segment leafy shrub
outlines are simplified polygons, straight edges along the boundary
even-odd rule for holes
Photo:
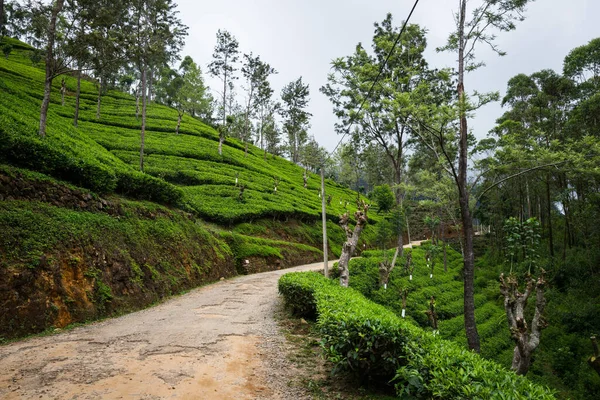
[[[305,315],[316,311],[318,328],[322,337],[322,343],[326,356],[334,365],[334,372],[345,371],[353,373],[363,380],[369,379],[386,382],[393,378],[397,394],[400,398],[449,399],[554,399],[552,392],[506,370],[500,366],[463,349],[457,344],[443,340],[410,324],[382,306],[370,302],[354,289],[340,287],[316,272],[286,274],[279,280],[279,290],[292,308]]]
[[[134,171],[125,171],[117,171],[118,183],[116,187],[117,192],[131,197],[143,200],[149,200],[160,203],[171,205],[177,205],[183,200],[183,194],[182,190],[171,184],[162,180],[140,172]]]
[[[278,291],[284,297],[286,304],[296,316],[312,319],[315,320],[317,313],[315,291],[319,285],[323,286],[334,285],[330,280],[319,279],[320,274],[313,272],[302,273],[299,272],[295,273],[289,273],[282,276],[278,282]]]
[[[6,162],[25,167],[41,172],[46,173],[100,193],[111,192],[116,186],[116,178],[113,172],[105,166],[88,158],[78,158],[71,155],[54,146],[52,142],[38,137],[35,133],[25,134],[21,132],[17,123],[3,115],[0,119],[0,161]]]
[[[374,200],[379,208],[378,212],[387,212],[391,210],[395,203],[395,197],[393,192],[389,185],[385,184],[380,186],[375,186],[371,196]]]

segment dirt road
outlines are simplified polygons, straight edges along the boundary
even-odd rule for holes
[[[188,294],[167,301],[155,307],[50,336],[30,339],[0,347],[0,398],[7,399],[295,399],[306,397],[297,389],[286,387],[292,368],[285,356],[285,339],[280,336],[273,314],[278,301],[276,281],[286,272],[323,268],[320,263],[278,271],[239,277],[194,290]]]

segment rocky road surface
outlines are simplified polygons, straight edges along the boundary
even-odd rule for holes
[[[196,289],[185,295],[173,298],[157,306],[120,317],[92,324],[50,336],[33,338],[0,347],[0,399],[26,399],[297,399],[308,398],[300,389],[286,386],[295,372],[285,353],[285,338],[280,334],[273,316],[278,303],[277,279],[286,272],[321,269],[322,262],[278,271],[238,277]]]

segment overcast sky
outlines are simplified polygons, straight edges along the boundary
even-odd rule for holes
[[[335,118],[330,102],[319,90],[326,82],[332,59],[350,55],[359,41],[370,48],[373,32],[373,23],[382,21],[388,12],[393,13],[395,25],[399,26],[409,13],[414,0],[225,0],[207,1],[179,0],[180,17],[190,30],[182,55],[190,55],[201,66],[212,89],[216,89],[223,84],[217,79],[208,77],[206,66],[211,60],[218,29],[228,30],[239,40],[241,53],[253,52],[280,72],[270,80],[278,97],[284,85],[300,76],[310,85],[310,110],[312,114],[310,134],[323,146],[331,151],[341,138],[334,131]],[[477,53],[478,59],[486,62],[487,66],[467,76],[465,82],[467,91],[499,91],[503,96],[508,79],[519,73],[530,74],[539,70],[549,68],[561,71],[563,58],[572,48],[586,44],[592,39],[600,36],[600,0],[537,0],[528,7],[525,21],[518,24],[516,31],[498,34],[497,45],[509,54],[500,58],[480,44]],[[421,0],[410,21],[428,29],[428,47],[426,58],[431,68],[456,67],[456,55],[448,53],[436,53],[435,48],[445,43],[449,32],[454,28],[453,13],[457,8],[458,0]],[[477,137],[484,138],[502,112],[500,105],[496,103],[480,109],[470,125]]]

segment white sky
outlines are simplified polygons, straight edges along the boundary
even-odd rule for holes
[[[252,52],[280,72],[271,79],[277,98],[285,84],[302,76],[305,83],[309,83],[311,100],[309,110],[312,114],[310,134],[323,146],[332,151],[340,138],[334,131],[335,118],[330,102],[318,89],[325,84],[332,59],[350,55],[359,41],[370,49],[373,32],[373,23],[382,21],[388,12],[393,13],[395,25],[399,26],[409,13],[414,0],[224,0],[204,1],[180,0],[178,10],[183,21],[190,29],[182,55],[191,55],[202,68],[209,86],[214,90],[222,85],[219,80],[208,76],[206,67],[211,60],[218,28],[230,31],[239,40],[241,53]],[[592,39],[600,36],[600,0],[537,0],[528,7],[525,21],[518,24],[516,31],[498,34],[497,44],[508,53],[505,57],[499,57],[480,45],[477,55],[487,66],[467,76],[465,83],[467,91],[499,91],[503,96],[508,79],[519,73],[529,74],[548,67],[561,73],[563,59],[572,48],[586,44]],[[421,0],[409,23],[419,23],[429,30],[427,57],[430,67],[456,67],[455,54],[436,53],[435,48],[444,44],[454,26],[453,13],[457,8],[458,0]],[[494,103],[479,110],[470,126],[478,138],[484,138],[502,112],[499,103]],[[237,83],[239,93],[241,80]]]

